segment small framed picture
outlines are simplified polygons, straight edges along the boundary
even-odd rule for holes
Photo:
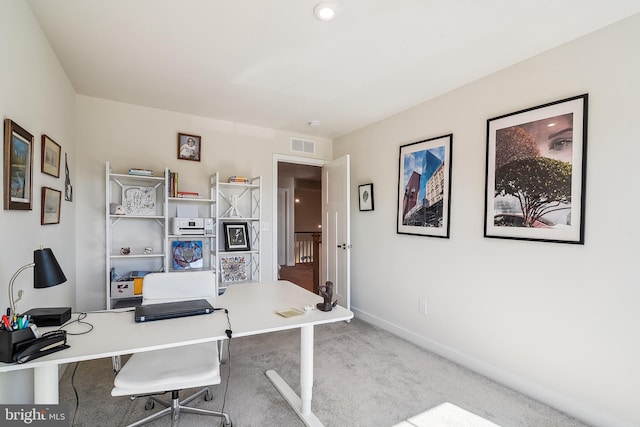
[[[178,136],[178,159],[196,161],[200,161],[201,147],[201,136],[179,133]]]
[[[16,123],[9,119],[5,119],[4,158],[4,210],[32,210],[32,176],[33,136],[23,128]]]
[[[359,211],[373,211],[374,209],[373,187],[372,183],[367,184],[359,185],[358,190],[359,188]]]
[[[56,190],[48,187],[42,187],[41,196],[41,225],[54,224],[58,224],[60,221],[61,191]]]
[[[61,146],[46,135],[43,134],[41,138],[42,149],[41,150],[41,172],[55,177],[59,179],[60,173]]]
[[[223,223],[225,248],[226,251],[246,251],[250,250],[248,227],[246,223],[242,222],[227,222]]]

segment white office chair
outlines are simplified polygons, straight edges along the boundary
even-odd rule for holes
[[[111,396],[149,397],[144,409],[153,409],[155,401],[167,407],[162,410],[130,425],[130,427],[143,425],[170,413],[173,427],[181,412],[216,416],[224,418],[224,425],[230,427],[232,423],[228,415],[221,412],[184,406],[202,394],[207,402],[213,399],[209,386],[221,383],[220,370],[220,351],[216,342],[206,343],[133,354],[116,375]],[[211,271],[152,273],[145,276],[143,284],[143,304],[216,297],[218,292],[215,276]],[[179,389],[206,387],[181,402],[179,398]],[[163,394],[171,391],[172,402],[164,402],[151,394]]]

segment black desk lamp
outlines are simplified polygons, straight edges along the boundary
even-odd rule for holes
[[[14,299],[13,290],[14,282],[20,273],[25,270],[32,267],[34,268],[34,288],[45,288],[58,285],[67,281],[67,279],[57,261],[51,249],[42,247],[34,251],[34,259],[33,263],[26,264],[16,271],[9,281],[9,296],[11,317],[17,314],[15,305],[16,301]],[[20,291],[19,298],[21,293]]]

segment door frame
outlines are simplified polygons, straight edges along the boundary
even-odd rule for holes
[[[272,181],[273,185],[272,203],[273,211],[272,244],[272,276],[273,280],[278,280],[278,230],[277,226],[278,210],[278,163],[282,162],[305,165],[322,167],[326,164],[330,162],[330,160],[317,159],[312,158],[273,153],[272,173],[273,175]]]

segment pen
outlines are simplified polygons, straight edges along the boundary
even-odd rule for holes
[[[13,330],[11,326],[11,324],[8,317],[5,315],[3,315],[2,318],[2,322],[3,322],[5,326],[8,331],[12,331]]]

